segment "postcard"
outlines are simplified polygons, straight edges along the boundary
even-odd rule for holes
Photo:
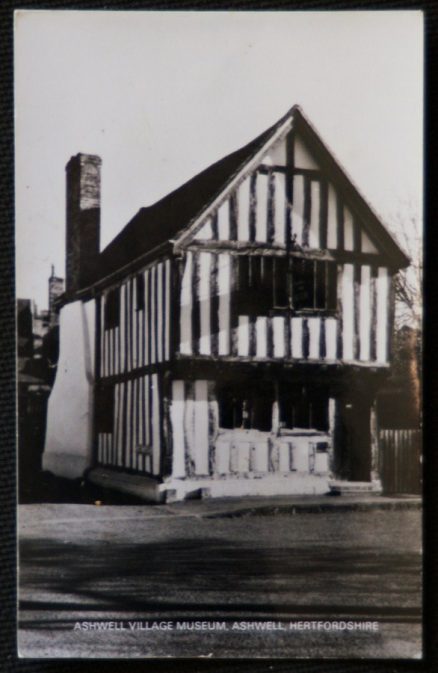
[[[418,659],[422,657],[422,498],[421,439],[423,73],[423,15],[420,11],[246,12],[78,11],[20,10],[15,13],[15,91],[19,524],[18,647],[21,658],[273,658]]]

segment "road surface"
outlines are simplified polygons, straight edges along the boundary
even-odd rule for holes
[[[29,505],[20,507],[20,615],[19,648],[22,657],[146,657],[155,656],[252,657],[419,658],[421,654],[421,513],[417,511],[353,511],[226,518],[205,518],[201,509],[188,511],[174,507],[59,505]]]

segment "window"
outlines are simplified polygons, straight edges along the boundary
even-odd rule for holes
[[[266,315],[271,311],[291,310],[332,311],[336,310],[337,300],[337,271],[336,264],[332,261],[303,258],[294,258],[275,256],[258,256],[238,256],[237,307],[240,313],[251,315]]]
[[[272,407],[274,399],[274,394],[271,386],[258,387],[229,385],[225,387],[220,391],[218,396],[219,406],[219,424],[221,428],[228,429],[254,429],[262,431],[270,431],[272,424]]]
[[[307,259],[293,259],[293,266],[292,291],[293,307],[297,310],[335,310],[337,301],[337,271],[335,263],[327,261]]]
[[[96,429],[97,433],[113,433],[114,413],[114,386],[102,384],[96,389],[96,406],[95,413]]]
[[[291,429],[295,428],[310,429],[321,431],[328,431],[329,422],[328,415],[328,396],[327,392],[323,390],[313,391],[308,390],[305,386],[291,386],[283,383],[280,387],[280,422],[283,427]]]
[[[136,276],[136,307],[137,311],[144,310],[145,306],[145,281],[143,273],[141,273]]]
[[[110,329],[119,326],[120,318],[120,293],[119,288],[114,288],[108,292],[105,298],[104,319],[104,329]]]
[[[269,309],[272,308],[273,286],[273,261],[272,257],[255,256],[243,256],[238,258],[238,304],[241,311],[249,314],[260,315],[266,314]]]

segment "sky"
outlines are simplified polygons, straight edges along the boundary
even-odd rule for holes
[[[396,234],[404,217],[422,222],[423,112],[423,17],[419,11],[286,12],[20,11],[15,13],[15,120],[16,256],[17,297],[33,299],[41,310],[47,307],[47,283],[52,263],[58,276],[65,276],[65,165],[71,156],[81,152],[99,155],[102,159],[101,243],[102,250],[141,207],[151,204],[223,156],[244,145],[283,116],[294,104],[298,104],[371,205]]]

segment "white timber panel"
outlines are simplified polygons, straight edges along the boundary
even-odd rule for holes
[[[269,468],[268,465],[268,442],[265,440],[261,441],[255,441],[253,447],[253,464],[252,469],[256,472],[267,472]]]
[[[320,359],[320,325],[321,319],[318,317],[312,317],[308,319],[309,335],[309,358],[314,359]]]
[[[126,405],[126,410],[127,412],[125,420],[125,436],[126,446],[122,447],[125,451],[125,457],[127,453],[127,459],[124,460],[123,465],[125,467],[131,467],[131,462],[133,438],[132,433],[133,429],[131,420],[132,416],[131,410],[133,402],[132,389],[132,380],[129,380],[125,383],[127,400]]]
[[[285,244],[286,202],[286,191],[285,174],[276,172],[274,175],[275,194],[274,199],[274,242],[278,244]]]
[[[255,327],[256,333],[256,356],[260,358],[267,358],[267,319],[264,315],[256,318],[256,323]]]
[[[354,265],[350,264],[345,264],[343,268],[342,283],[342,296],[343,318],[343,332],[342,336],[343,346],[343,360],[353,360],[353,354],[354,320],[354,286],[353,282],[354,272]]]
[[[211,253],[202,251],[199,255],[199,266],[200,270],[199,289],[200,317],[200,331],[199,350],[200,354],[207,355],[211,354],[211,327],[210,329],[211,307],[210,286],[212,258]]]
[[[237,193],[238,203],[238,218],[237,237],[239,241],[249,241],[249,224],[250,202],[250,178],[246,178],[240,185]]]
[[[265,242],[267,241],[267,224],[268,202],[268,176],[264,174],[257,174],[256,191],[256,241]]]
[[[145,365],[150,364],[150,299],[149,301],[150,293],[150,274],[148,269],[145,273],[145,318],[144,322],[145,338]]]
[[[276,316],[272,318],[273,338],[273,345],[274,357],[285,357],[285,318],[281,316]]]
[[[378,252],[377,248],[374,245],[365,231],[361,230],[361,248],[362,252],[366,253],[377,254]]]
[[[320,214],[320,181],[312,181],[310,189],[311,201],[310,219],[309,236],[309,248],[319,248],[320,246],[319,226]]]
[[[137,285],[135,277],[132,283],[130,283],[130,287],[132,288],[131,307],[130,315],[131,319],[133,334],[132,341],[133,345],[132,364],[133,368],[137,368],[139,365],[138,355],[139,351],[139,347],[137,333],[137,329],[138,311],[136,310],[137,304]]]
[[[337,201],[336,192],[332,184],[329,182],[328,187],[327,219],[327,225],[328,229],[327,234],[327,243],[328,249],[337,249]]]
[[[157,374],[152,374],[151,378],[152,411],[152,436],[153,456],[152,465],[154,474],[158,474],[160,469],[160,426],[161,420],[160,420],[159,397],[158,378]]]
[[[172,280],[171,275],[171,263],[168,258],[165,263],[166,272],[165,276],[166,280],[165,299],[165,350],[164,357],[167,361],[170,357],[170,342],[171,320],[171,284]]]
[[[296,236],[296,242],[301,246],[303,241],[304,209],[304,177],[301,175],[295,175],[293,178],[293,196],[292,219],[292,236]]]
[[[164,317],[163,313],[164,309],[164,299],[163,276],[162,272],[163,270],[163,264],[160,262],[156,267],[156,281],[157,285],[156,289],[157,299],[157,318],[156,322],[157,338],[157,361],[162,363],[163,357],[164,345],[162,337],[163,333],[163,325]]]
[[[238,329],[238,355],[243,356],[249,356],[249,317],[245,315],[239,316]]]
[[[285,139],[281,139],[270,148],[268,152],[263,159],[262,163],[270,165],[285,166],[286,164],[286,144]]]
[[[228,474],[230,470],[230,441],[226,439],[219,436],[217,440],[215,445],[216,449],[216,470],[218,474]]]
[[[180,319],[180,333],[181,337],[180,350],[182,354],[192,354],[192,310],[193,306],[192,287],[192,253],[188,251],[185,264],[182,281],[181,294]]]
[[[231,259],[229,254],[220,254],[218,257],[218,283],[219,305],[219,320],[218,349],[219,355],[225,355],[229,354],[230,346],[230,298],[231,276]]]
[[[209,472],[209,449],[208,416],[208,384],[206,380],[197,380],[195,384],[194,417],[194,444],[193,448],[194,452],[195,474],[199,475],[207,475]]]
[[[291,350],[293,358],[302,358],[303,356],[302,342],[303,326],[303,319],[299,317],[291,318]]]
[[[294,145],[294,162],[295,168],[310,169],[317,169],[320,167],[318,165],[299,136],[296,135]]]
[[[125,354],[125,370],[126,372],[130,371],[131,365],[130,331],[129,330],[129,312],[130,308],[129,297],[129,292],[128,283],[124,283],[122,286],[123,298],[123,313],[121,317],[122,322],[123,326],[122,328],[124,332]]]
[[[218,210],[217,216],[218,218],[218,238],[221,240],[229,240],[230,236],[229,215],[229,204],[227,200],[221,204]]]
[[[132,469],[138,470],[138,448],[139,444],[138,437],[138,413],[139,407],[138,384],[138,377],[132,381],[132,402],[133,406],[132,425],[132,441],[131,464]]]
[[[151,354],[151,363],[153,364],[157,362],[156,341],[157,319],[157,311],[156,313],[157,303],[156,298],[157,284],[156,280],[157,272],[156,274],[157,268],[153,266],[150,270],[150,289],[151,287],[150,296],[151,300],[150,307],[150,334],[151,346],[150,350]]]
[[[152,447],[151,419],[150,409],[151,407],[150,382],[150,378],[147,374],[143,379],[144,389],[144,397],[145,413],[144,417],[145,429],[145,443],[149,448]],[[150,455],[147,462],[147,469],[151,474],[153,470],[152,465],[152,460]]]
[[[200,240],[211,240],[213,237],[211,221],[211,217],[208,217],[206,221],[199,230],[194,237],[195,239]]]
[[[371,324],[371,308],[370,297],[371,275],[371,268],[367,265],[361,266],[360,306],[359,316],[360,342],[360,360],[365,361],[370,361],[370,346]]]
[[[384,267],[379,267],[376,281],[377,291],[377,327],[376,331],[377,345],[377,361],[380,363],[386,363],[388,356],[387,350],[388,330],[388,305],[389,281],[388,270]]]
[[[326,355],[326,360],[336,360],[337,342],[337,322],[336,318],[326,318],[325,323],[325,333]]]
[[[114,417],[114,430],[113,437],[115,452],[115,462],[118,466],[121,462],[122,442],[122,434],[123,412],[123,399],[122,394],[123,384],[116,384],[114,387],[114,411],[115,409]]]
[[[344,249],[348,251],[352,251],[354,246],[353,231],[353,217],[351,213],[348,208],[344,207]]]
[[[185,476],[185,456],[184,433],[184,417],[185,395],[185,389],[184,382],[180,380],[172,381],[172,400],[170,412],[172,431],[172,476],[177,477],[181,477]]]
[[[185,395],[184,418],[184,434],[185,454],[191,466],[193,465],[195,460],[194,451],[195,425],[194,383],[188,381],[185,385]]]

